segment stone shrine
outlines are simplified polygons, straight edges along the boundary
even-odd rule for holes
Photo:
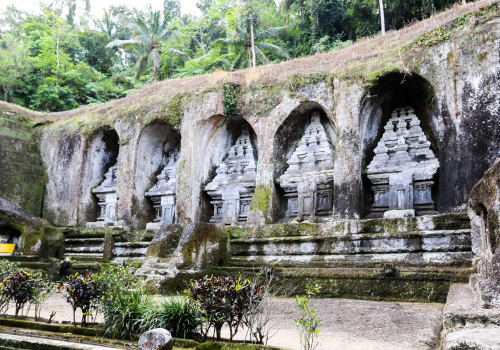
[[[307,126],[298,146],[288,161],[289,167],[279,179],[280,185],[285,191],[288,205],[285,215],[288,218],[295,218],[303,219],[307,217],[330,215],[333,213],[333,193],[334,171],[333,172],[335,150],[320,121],[320,111],[313,111],[311,115],[311,123]]]
[[[256,161],[252,144],[247,124],[242,127],[242,134],[231,148],[227,157],[221,164],[216,171],[217,175],[204,189],[212,198],[211,202],[214,206],[214,214],[209,222],[227,224],[236,224],[246,222],[251,200],[255,191],[256,181]]]
[[[145,196],[150,198],[154,205],[156,212],[154,222],[146,224],[147,229],[158,229],[161,223],[171,224],[175,223],[175,215],[176,193],[177,182],[176,177],[180,151],[178,146],[169,153],[168,160],[166,165],[157,177],[158,181],[156,185],[152,187],[149,191],[145,193]]]
[[[96,222],[88,222],[85,226],[90,227],[113,226],[115,221],[116,204],[117,198],[116,194],[117,178],[118,163],[115,163],[105,174],[105,179],[100,185],[92,190],[92,193],[95,194],[99,201],[98,204],[100,207],[100,214]]]
[[[412,108],[408,107],[394,110],[391,117],[385,127],[385,131],[375,150],[375,156],[367,169],[368,177],[373,184],[372,189],[375,197],[373,206],[369,215],[370,218],[389,217],[407,217],[411,216],[437,214],[431,191],[434,184],[432,180],[439,167],[439,162],[430,148],[431,144],[422,130],[420,123]]]

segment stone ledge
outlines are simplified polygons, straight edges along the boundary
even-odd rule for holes
[[[442,343],[442,350],[500,350],[500,327],[493,327],[491,328],[485,328],[479,329],[475,328],[471,329],[465,329],[450,333],[445,336]]]
[[[480,302],[467,284],[452,284],[449,292],[447,301],[443,313],[443,322],[445,331],[449,331],[480,326],[483,327],[492,326],[496,326],[500,327],[500,308],[488,309],[481,308]]]

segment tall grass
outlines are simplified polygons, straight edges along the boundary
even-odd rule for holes
[[[198,308],[193,302],[182,296],[170,296],[158,303],[152,303],[146,308],[140,330],[145,331],[156,328],[163,328],[168,330],[174,337],[187,339],[188,338],[193,338],[199,331],[202,323]]]

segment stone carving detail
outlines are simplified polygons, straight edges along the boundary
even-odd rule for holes
[[[401,217],[419,215],[437,214],[433,200],[431,190],[434,183],[432,180],[439,167],[439,162],[430,148],[431,144],[420,127],[420,121],[414,113],[413,108],[408,107],[394,110],[390,119],[384,128],[385,132],[374,151],[375,155],[367,170],[368,177],[373,184],[374,202],[369,218],[382,217]]]
[[[146,191],[145,196],[150,198],[153,202],[156,210],[156,214],[154,222],[159,222],[171,224],[175,222],[176,187],[177,184],[176,177],[180,151],[178,147],[169,153],[168,162],[161,172],[157,177],[158,183],[147,192]]]
[[[105,175],[105,178],[101,185],[93,189],[92,191],[97,197],[99,201],[98,204],[100,207],[100,214],[96,221],[103,222],[108,225],[113,225],[115,221],[116,203],[117,199],[116,197],[117,175],[118,163],[114,164]],[[96,226],[89,222],[87,226]]]
[[[311,113],[311,123],[307,126],[298,146],[288,161],[289,167],[279,179],[280,185],[285,191],[285,195],[287,198],[288,208],[285,214],[287,218],[296,218],[303,219],[307,217],[330,215],[333,213],[333,189],[334,173],[333,171],[335,150],[320,121],[320,114],[317,110]]]
[[[246,222],[251,200],[255,191],[256,181],[256,161],[252,144],[249,133],[248,125],[242,126],[242,133],[230,150],[229,154],[216,171],[217,176],[205,187],[205,191],[213,198],[211,202],[214,206],[214,214],[210,221],[214,223],[233,224]]]

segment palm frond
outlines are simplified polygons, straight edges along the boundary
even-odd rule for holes
[[[190,59],[190,57],[185,53],[179,50],[164,46],[163,49],[171,53],[176,55],[188,57],[186,58]]]
[[[160,34],[158,36],[161,41],[167,41],[175,38],[180,35],[180,31],[176,30],[171,30],[165,27],[164,27]]]
[[[109,43],[105,46],[109,48],[122,46],[129,44],[137,44],[141,43],[133,39],[128,39],[130,40],[115,40]]]
[[[260,49],[265,49],[271,52],[276,55],[289,59],[290,57],[290,55],[282,48],[276,45],[264,42],[260,42],[256,43],[256,46],[262,48]]]
[[[152,42],[151,38],[142,34],[138,35],[134,35],[131,40],[133,40],[139,43],[147,45],[152,44]]]
[[[281,31],[287,28],[287,26],[282,26],[284,27],[276,27],[270,28],[259,33],[255,34],[255,40],[261,40],[274,36],[280,32]]]
[[[260,47],[255,46],[255,51],[256,59],[261,62],[261,63],[266,64],[270,63],[270,61],[259,48]]]
[[[135,78],[138,79],[147,71],[149,58],[149,54],[147,53],[145,53],[138,61],[136,64],[136,74]]]

